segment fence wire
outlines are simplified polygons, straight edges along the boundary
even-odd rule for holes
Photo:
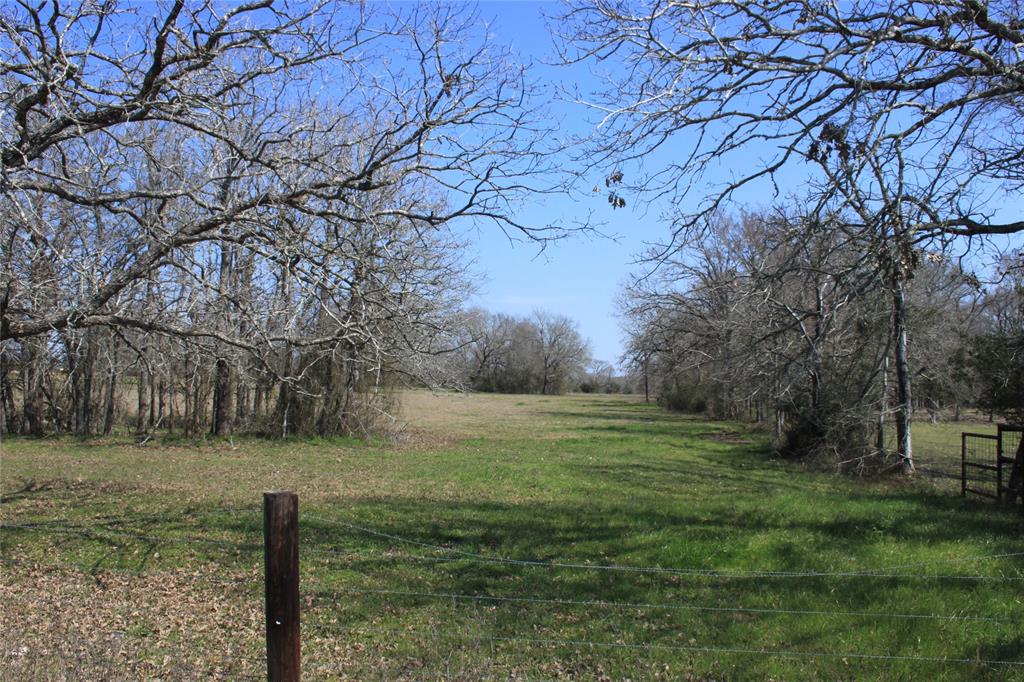
[[[366,627],[337,627],[324,624],[313,624],[311,628],[327,633],[404,635],[428,639],[541,645],[580,649],[587,648],[598,648],[649,651],[667,651],[706,654],[751,655],[773,657],[794,657],[824,659],[851,659],[890,662],[915,662],[1016,667],[1024,667],[1024,661],[997,659],[886,654],[877,654],[857,652],[833,652],[778,649],[639,643],[594,641],[582,639],[536,638],[454,633],[450,629],[429,631],[424,630]]]
[[[765,569],[710,569],[683,567],[639,566],[616,564],[599,564],[490,556],[404,537],[362,525],[303,514],[305,519],[336,525],[360,533],[452,556],[445,557],[405,554],[402,558],[435,562],[468,560],[479,563],[557,569],[569,569],[651,574],[685,575],[718,578],[856,578],[915,579],[994,581],[1024,581],[1024,575],[985,575],[902,573],[896,571],[914,568],[925,568],[941,565],[1024,557],[1024,551],[948,558],[892,565],[874,570],[835,571],[813,570],[784,571]],[[174,544],[210,546],[239,550],[254,550],[264,548],[260,542],[243,542],[210,538],[144,534],[112,526],[132,520],[123,516],[93,527],[75,523],[59,525],[59,519],[25,523],[0,523],[0,530],[22,530],[77,535],[88,538],[111,539],[124,538],[152,544]],[[306,545],[301,550],[303,554],[351,557],[365,556],[365,551]],[[194,517],[247,513],[257,514],[259,510],[222,510],[191,515]],[[181,520],[181,515],[171,519],[162,516],[149,519]],[[396,554],[389,552],[386,556],[393,559]],[[104,537],[104,533],[115,537]]]
[[[411,546],[415,546],[479,563],[555,569],[565,569],[652,574],[696,576],[728,579],[760,578],[775,579],[798,578],[860,578],[957,580],[1009,582],[1024,581],[1024,575],[1007,576],[907,573],[894,573],[899,569],[987,559],[1021,557],[1024,552],[1014,552],[978,557],[950,559],[916,564],[905,564],[873,571],[789,571],[746,569],[713,569],[623,565],[619,564],[595,564],[500,557],[491,556],[408,538],[367,527],[341,521],[335,521],[306,515],[305,518],[333,524],[372,536]],[[351,556],[353,552],[346,552],[330,548],[315,548],[314,553]],[[419,555],[405,555],[408,559],[432,561],[451,561],[451,558],[431,557]]]
[[[971,622],[1016,623],[1022,619],[963,615],[893,613],[872,611],[838,611],[730,606],[716,606],[666,603],[622,602],[599,600],[571,600],[528,596],[524,597],[515,597],[438,592],[373,589],[346,588],[330,591],[330,595],[369,595],[396,596],[482,602],[555,605],[561,606],[648,610],[668,610],[735,613],[821,616],[830,617],[850,617]]]
[[[586,563],[495,557],[414,539],[353,523],[303,514],[304,519],[325,523],[395,543],[430,550],[447,556],[405,555],[410,560],[471,562],[526,567],[624,572],[630,574],[662,574],[734,579],[839,578],[880,578],[989,581],[1022,581],[1024,576],[905,573],[907,569],[1024,557],[1024,551],[948,558],[894,565],[874,570],[835,571],[810,570],[790,571],[747,569],[714,569]],[[330,595],[373,595],[482,603],[539,604],[561,607],[744,613],[845,618],[863,618],[955,622],[1019,623],[1021,619],[971,615],[745,607],[740,605],[704,605],[668,603],[559,599],[527,595],[517,597],[449,592],[352,588],[329,591]],[[750,648],[591,641],[587,640],[483,635],[470,638],[475,641],[546,646],[688,652],[698,654],[728,654],[765,656],[923,662],[999,666],[1024,666],[1024,661],[862,653],[854,652],[800,651]],[[237,550],[262,550],[263,544],[208,538],[142,534],[119,526],[142,522],[155,523],[233,514],[259,514],[260,509],[230,509],[144,517],[106,517],[78,523],[57,519],[26,523],[2,523],[0,529],[67,534],[106,540],[129,539],[156,544],[181,544]],[[160,576],[160,572],[144,572],[60,562],[41,564],[0,557],[0,562],[43,570],[71,570],[83,573],[121,573],[136,577]],[[366,556],[366,549],[343,550],[311,544],[300,549],[302,554],[349,558]],[[247,585],[246,578],[221,580],[214,577],[197,575],[197,581],[240,588]],[[333,632],[328,624],[312,623],[307,626],[319,632]],[[396,631],[405,636],[416,635],[417,631],[405,629]]]

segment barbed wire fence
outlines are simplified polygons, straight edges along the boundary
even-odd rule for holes
[[[315,524],[317,535],[331,539],[306,540],[299,551],[305,562],[303,568],[304,639],[314,644],[307,652],[307,664],[322,670],[333,668],[329,647],[318,644],[342,641],[357,648],[384,644],[382,654],[407,655],[419,645],[432,646],[435,651],[448,651],[452,645],[516,648],[525,663],[540,650],[615,652],[624,655],[674,655],[856,661],[880,665],[908,662],[946,666],[978,666],[1007,671],[1024,671],[1024,652],[1011,656],[937,656],[897,649],[878,651],[801,648],[780,642],[778,646],[749,646],[672,639],[672,633],[654,632],[648,640],[637,640],[637,628],[620,628],[613,637],[588,635],[585,625],[569,629],[580,636],[541,632],[519,618],[495,622],[493,608],[544,608],[558,613],[608,611],[623,619],[648,620],[652,613],[687,613],[699,618],[738,613],[750,618],[745,624],[756,630],[761,618],[828,619],[846,623],[892,621],[1010,627],[1018,631],[1024,623],[1024,611],[1007,601],[1006,613],[932,612],[846,608],[809,608],[786,603],[771,607],[737,603],[698,603],[683,600],[635,601],[606,599],[599,592],[587,600],[534,593],[499,594],[491,580],[472,591],[367,586],[356,581],[338,586],[338,578],[366,561],[423,563],[437,567],[481,567],[560,574],[600,573],[628,580],[640,577],[684,578],[694,581],[755,583],[761,593],[793,581],[881,581],[911,585],[926,581],[1000,586],[1016,592],[1024,581],[1024,564],[1013,565],[1024,551],[954,557],[849,570],[745,568],[708,568],[697,566],[650,566],[504,556],[447,546],[347,519],[304,514],[301,521]],[[205,588],[238,590],[238,598],[256,600],[263,585],[258,570],[260,551],[267,551],[266,538],[260,538],[259,508],[233,508],[135,516],[105,516],[84,520],[53,519],[20,523],[0,522],[0,538],[7,539],[13,533],[101,541],[118,545],[143,544],[157,548],[177,546],[207,554],[227,553],[251,568],[228,577],[208,573],[190,577]],[[93,561],[29,560],[1,553],[0,564],[28,571],[66,571],[95,576],[110,575],[159,581],[182,574]],[[401,628],[387,625],[409,604],[451,604],[454,614],[448,623],[414,623]],[[237,519],[228,538],[197,535],[196,528],[215,518]],[[252,665],[231,670],[230,679],[262,678]],[[386,619],[367,616],[366,611],[386,604]],[[346,611],[338,606],[354,602],[362,608]],[[387,576],[363,576],[372,580],[388,580]],[[954,570],[974,564],[975,570]],[[367,539],[378,545],[366,548]],[[987,563],[990,570],[976,570]]]

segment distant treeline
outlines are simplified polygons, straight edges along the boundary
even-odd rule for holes
[[[555,394],[573,391],[614,393],[629,390],[633,383],[617,375],[609,363],[592,360],[589,345],[580,334],[574,321],[568,317],[538,310],[526,318],[475,309],[468,312],[465,330],[468,340],[457,364],[456,375],[463,386],[472,390],[486,392]]]
[[[564,316],[537,311],[530,317],[521,318],[503,314],[493,314],[477,310],[470,315],[468,330],[472,340],[467,344],[462,372],[466,385],[473,390],[490,392],[555,394],[568,391],[583,379],[590,359],[590,350],[571,319]]]

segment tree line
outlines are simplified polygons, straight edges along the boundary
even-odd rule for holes
[[[894,465],[913,472],[911,424],[915,403],[940,393],[947,383],[935,365],[915,360],[916,346],[941,343],[926,332],[929,313],[920,309],[930,278],[954,288],[959,262],[986,259],[1006,245],[995,237],[1024,234],[1019,198],[1024,171],[1024,117],[1019,116],[1024,98],[1024,13],[1015,0],[852,0],[835,4],[806,0],[706,0],[623,3],[612,0],[570,0],[558,30],[564,62],[613,64],[602,84],[575,98],[588,104],[602,123],[579,156],[604,174],[616,200],[668,197],[669,236],[641,257],[647,267],[628,309],[637,338],[652,337],[642,346],[686,348],[700,380],[711,365],[725,393],[707,396],[717,411],[767,397],[769,409],[788,418],[788,435],[798,451],[806,441],[840,451],[843,458],[861,457],[866,439],[846,436],[845,429],[869,430],[879,414],[890,415],[895,428]],[[723,217],[749,205],[755,196],[762,217],[721,235]],[[1019,329],[991,345],[1015,363],[1019,355]],[[1020,257],[1005,253],[1000,267],[1013,291],[1022,265]],[[990,370],[997,382],[1017,386],[1012,363],[995,362]],[[954,328],[962,323],[959,313],[947,321]],[[763,240],[743,247],[734,241]],[[723,359],[743,356],[747,364]]]
[[[142,437],[161,431],[191,436],[251,433],[271,435],[372,433],[395,414],[398,388],[422,388],[488,392],[555,395],[573,391],[612,393],[629,392],[634,385],[609,363],[593,361],[589,346],[570,317],[539,310],[522,317],[475,308],[438,311],[434,321],[452,331],[438,351],[414,355],[406,352],[397,363],[368,369],[361,377],[352,355],[292,354],[292,365],[278,368],[292,382],[275,381],[273,373],[262,371],[250,355],[197,344],[171,336],[86,332],[75,347],[69,334],[54,335],[57,343],[22,344],[22,354],[4,358],[0,423],[4,432],[36,435],[64,432],[86,435],[104,435],[129,430]],[[231,379],[227,387],[220,382],[226,374]]]
[[[566,316],[538,310],[528,317],[520,317],[504,314],[494,314],[478,309],[468,315],[465,328],[468,338],[459,373],[463,384],[473,390],[486,392],[560,394],[577,388],[587,380],[591,357],[590,347],[580,334],[574,321]]]
[[[997,283],[986,285],[942,253],[914,251],[907,255],[915,264],[901,291],[901,309],[893,309],[893,293],[875,259],[883,256],[850,239],[841,225],[821,224],[781,210],[717,218],[693,259],[664,265],[655,275],[638,278],[623,294],[629,365],[648,377],[663,404],[672,409],[701,412],[723,419],[747,419],[771,424],[779,449],[793,457],[820,456],[852,466],[903,464],[892,456],[899,442],[889,433],[906,399],[916,413],[934,419],[945,413],[958,418],[966,407],[1019,419],[1024,415],[1024,275],[1014,257],[1007,258]],[[900,380],[913,385],[913,395],[901,396]]]
[[[516,212],[522,199],[549,191],[547,134],[522,67],[476,32],[476,16],[439,5],[224,3],[171,1],[159,4],[79,3],[20,3],[0,7],[0,205],[3,247],[0,256],[0,406],[7,431],[111,433],[122,397],[131,396],[139,436],[164,427],[189,434],[252,431],[273,434],[366,432],[390,413],[388,386],[399,380],[434,383],[442,356],[458,352],[464,340],[459,324],[465,286],[462,242],[452,225],[466,220],[541,241],[558,234],[558,227],[520,224]]]

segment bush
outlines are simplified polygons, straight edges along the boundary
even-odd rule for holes
[[[889,464],[882,461],[881,454],[872,445],[876,429],[875,415],[868,406],[845,407],[839,400],[824,401],[816,408],[806,405],[791,405],[786,408],[787,426],[776,449],[783,457],[813,462],[847,471],[863,472],[869,469],[876,470]]]
[[[659,403],[667,409],[679,412],[697,414],[706,413],[708,406],[708,400],[704,389],[698,384],[683,384],[677,380],[673,380],[667,390],[662,391],[658,399]]]

